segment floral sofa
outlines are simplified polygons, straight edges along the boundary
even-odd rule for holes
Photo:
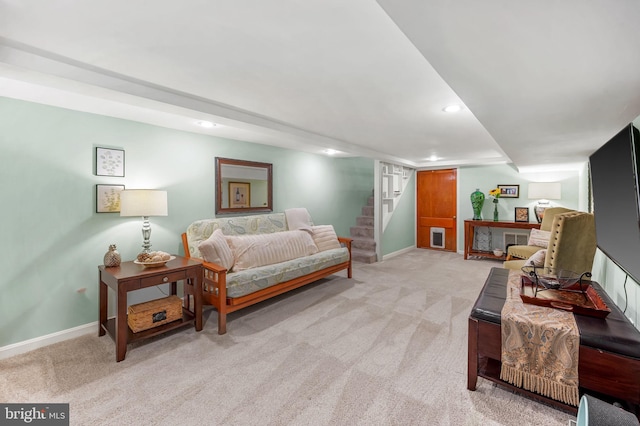
[[[336,236],[331,225],[316,226],[312,224],[307,229],[294,231],[289,229],[285,212],[259,215],[205,219],[192,222],[182,236],[185,257],[200,259],[204,265],[203,303],[213,305],[218,313],[218,334],[226,334],[226,318],[227,314],[318,280],[346,268],[348,278],[352,278],[351,249],[351,239]],[[286,249],[290,237],[296,240],[289,245],[294,246],[292,250]]]

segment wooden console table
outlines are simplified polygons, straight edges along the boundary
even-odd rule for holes
[[[131,261],[122,263],[117,267],[111,267],[99,266],[99,336],[103,336],[106,332],[114,339],[116,346],[116,362],[124,360],[128,343],[153,336],[185,325],[194,324],[196,332],[202,330],[202,266],[200,262],[177,256],[164,266],[153,268],[146,268]],[[135,333],[128,327],[127,318],[127,292],[163,284],[170,284],[170,293],[175,296],[177,292],[177,284],[179,280],[183,281],[183,292],[187,302],[183,309],[183,315],[181,319],[146,330]],[[116,314],[115,318],[107,319],[108,286],[115,291]],[[193,296],[193,310],[189,310],[188,295]]]
[[[528,230],[541,228],[539,223],[508,221],[498,221],[476,220],[469,219],[464,221],[464,259],[468,259],[469,256],[476,256],[497,259],[504,259],[504,256],[495,256],[492,251],[481,251],[473,249],[473,245],[476,227],[503,228],[527,229]]]

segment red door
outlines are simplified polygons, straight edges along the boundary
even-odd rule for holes
[[[456,223],[457,195],[456,191],[457,183],[457,174],[455,169],[417,171],[417,246],[421,248],[427,248],[456,251]],[[432,238],[432,227],[434,232]]]

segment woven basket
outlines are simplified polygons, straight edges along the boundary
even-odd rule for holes
[[[162,325],[182,318],[182,300],[178,297],[173,295],[167,297],[146,302],[129,306],[127,320],[129,326],[134,333],[142,331]]]

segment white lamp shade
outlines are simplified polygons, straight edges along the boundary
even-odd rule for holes
[[[557,182],[531,182],[528,186],[528,199],[536,199],[553,200],[561,199],[561,183]]]
[[[167,192],[159,190],[139,189],[125,190],[120,192],[120,216],[168,216]]]

